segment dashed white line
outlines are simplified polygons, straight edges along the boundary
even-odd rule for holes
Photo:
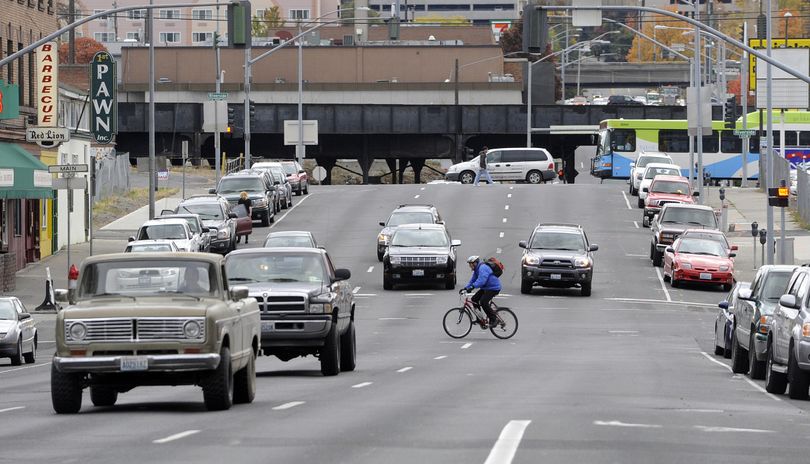
[[[630,253],[624,255],[627,257],[637,257],[646,258],[649,256],[645,254],[628,254]]]
[[[626,423],[619,421],[597,421],[599,420],[593,422],[594,425],[605,426],[625,427],[634,428],[662,428],[662,426],[657,424],[652,424],[630,423]]]
[[[580,164],[580,168],[583,169],[584,169],[584,162],[581,161]]]
[[[499,238],[503,238],[504,236],[504,232],[500,232],[499,234]]]
[[[502,253],[502,249],[500,248],[496,248],[496,254],[500,254]]]
[[[726,433],[731,432],[756,433],[775,433],[775,431],[770,430],[758,429],[738,428],[726,427],[708,426],[696,425],[693,427],[706,432],[722,432]]]
[[[717,306],[716,304],[704,303],[681,301],[670,301],[651,299],[623,298],[604,298],[605,300],[629,302],[650,303],[664,304],[696,306],[716,308]]]
[[[189,430],[160,439],[154,440],[153,443],[157,444],[161,444],[181,439],[200,432],[200,430]]]
[[[530,420],[511,420],[502,430],[496,442],[486,460],[484,464],[509,464],[513,461],[515,454],[524,434],[525,430],[531,422]]]
[[[381,321],[396,320],[408,320],[408,318],[406,317],[382,317],[380,318],[377,319]]]
[[[32,366],[20,367],[6,370],[0,371],[0,374],[3,374],[16,371],[34,368],[46,366],[50,366],[52,362],[46,362],[46,363],[34,365]]]
[[[509,205],[505,205],[505,210],[509,210],[510,206]]]
[[[374,267],[375,266],[370,266],[367,271],[369,273],[371,273],[373,271]]]
[[[409,297],[421,297],[432,296],[435,294],[429,293],[413,293],[409,294],[405,294],[404,296]]]
[[[752,381],[748,377],[742,376],[743,379],[757,390],[763,393],[767,396],[776,401],[782,401],[779,397],[766,391],[763,387]],[[715,359],[712,356],[705,352],[701,351],[700,354],[710,361],[724,368],[730,372],[733,372],[731,367],[722,362]]]
[[[414,199],[417,199],[421,196],[418,194],[414,196]]]
[[[635,228],[639,229],[640,227],[640,226],[637,221],[633,221],[633,222],[635,226]]]
[[[423,191],[425,190],[425,187],[421,187],[420,190]]]
[[[621,192],[628,208],[628,209],[632,210],[629,200],[624,190],[621,191]]]
[[[507,198],[512,198],[512,194],[510,192],[507,196]]]
[[[357,297],[369,297],[378,296],[376,295],[378,294],[368,293],[360,294],[362,293],[358,293],[354,295]]]
[[[373,384],[373,382],[363,382],[352,386],[351,388],[363,388]]]
[[[502,220],[503,223],[506,223],[507,222],[507,218],[505,216]]]
[[[661,273],[659,268],[656,267],[655,270],[656,270],[656,274],[658,278],[662,288],[665,294],[667,302],[672,302],[671,297],[667,289]]]
[[[301,405],[305,404],[305,402],[303,401],[292,401],[294,402],[290,402],[271,408],[274,410],[284,410],[292,408]]]
[[[443,355],[439,356],[432,358],[435,360],[439,360],[447,358],[447,356],[446,355]]]
[[[514,189],[514,186],[510,186],[509,189],[512,190]]]
[[[9,412],[11,411],[24,409],[27,407],[23,406],[19,406],[17,407],[13,407],[2,409],[0,409],[0,413]]]
[[[396,372],[401,373],[407,372],[413,368],[412,366],[407,366],[409,367],[404,367],[396,371]]]
[[[357,286],[359,287],[355,287],[352,291],[353,294],[357,294],[358,292],[361,288],[361,287]]]
[[[471,345],[473,344],[468,342],[461,346],[461,349],[467,349],[471,346],[473,346]]]
[[[640,332],[633,330],[611,330],[607,332],[611,334],[637,334]]]

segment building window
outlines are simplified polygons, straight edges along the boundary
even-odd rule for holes
[[[265,13],[265,9],[259,9],[255,10],[256,17],[260,18],[260,19],[264,18]]]
[[[200,21],[212,20],[213,16],[213,9],[192,9],[192,19]]]
[[[180,43],[180,32],[159,32],[159,43],[172,44]]]
[[[145,18],[147,10],[143,9],[138,9],[140,10],[131,10],[127,12],[127,18],[130,20],[141,20]]]
[[[94,39],[98,42],[105,43],[109,42],[113,42],[115,41],[115,37],[114,32],[95,32],[94,35]]]
[[[96,14],[102,13],[107,10],[101,9],[94,9],[93,12],[94,16]],[[109,18],[107,17],[109,16],[106,15],[96,18],[96,20],[103,21],[101,20],[105,21]]]
[[[470,11],[470,4],[431,4],[427,6],[429,11]]]
[[[141,41],[141,36],[139,32],[127,32],[126,37],[127,40],[130,40]]]
[[[22,220],[21,201],[23,200],[17,199],[12,200],[12,205],[14,218],[14,222],[13,226],[14,230],[14,236],[22,236],[23,227],[22,226]]]
[[[160,16],[159,14],[160,19],[169,19],[173,20],[180,19],[180,10],[178,9],[161,9],[160,12]]]
[[[213,32],[193,32],[192,35],[192,43],[200,43],[209,42],[213,43]]]
[[[296,20],[305,20],[309,19],[309,9],[290,9],[289,12],[289,19]]]

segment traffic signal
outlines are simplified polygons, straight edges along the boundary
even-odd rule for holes
[[[255,105],[253,101],[249,101],[249,118],[251,125],[252,125],[254,121],[255,111]]]
[[[731,96],[726,99],[724,106],[724,119],[726,128],[730,129],[734,129],[738,118],[737,107],[737,101],[736,96]]]
[[[228,116],[228,120],[226,132],[232,132],[232,131],[235,126],[235,110],[232,106],[228,106],[227,110]]]
[[[231,3],[228,6],[227,14],[228,28],[228,46],[240,48],[250,47],[251,43],[251,6],[249,1],[242,0],[242,1]]]
[[[770,206],[783,207],[787,207],[789,203],[789,188],[785,186],[781,186],[774,188],[769,188],[768,191],[769,196],[768,201]]]
[[[548,20],[546,10],[540,9],[540,5],[534,4],[528,4],[524,7],[523,16],[523,53],[541,53],[545,52],[548,35]]]

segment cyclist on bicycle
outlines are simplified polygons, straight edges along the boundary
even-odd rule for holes
[[[489,325],[494,326],[497,322],[497,318],[495,313],[491,307],[491,301],[501,290],[501,283],[498,277],[495,276],[490,266],[485,262],[481,260],[479,256],[473,255],[468,258],[467,262],[473,272],[471,279],[468,283],[459,293],[464,292],[470,292],[475,288],[479,289],[471,299],[474,305],[478,308],[483,308],[489,319]]]

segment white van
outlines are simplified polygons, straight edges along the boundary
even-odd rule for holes
[[[526,182],[536,184],[553,179],[556,175],[554,160],[548,151],[542,148],[499,148],[488,150],[486,154],[487,158],[487,169],[494,181],[507,181]],[[464,184],[472,184],[479,169],[479,157],[477,156],[468,161],[452,165],[448,170],[445,176],[447,181],[458,181]]]

